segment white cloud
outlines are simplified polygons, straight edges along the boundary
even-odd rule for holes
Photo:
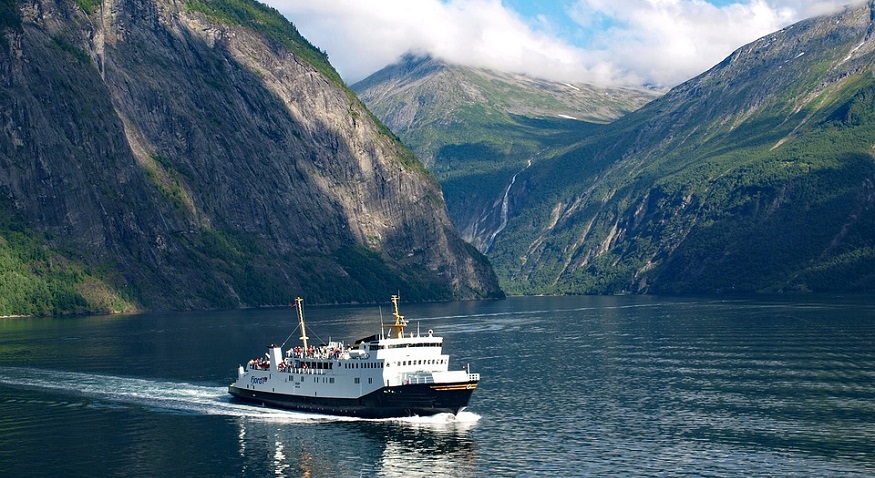
[[[850,0],[740,0],[719,7],[702,0],[580,0],[569,7],[569,14],[578,24],[581,38],[592,38],[588,44],[575,46],[553,34],[560,29],[546,17],[524,18],[498,0],[267,0],[270,4],[286,15],[311,42],[328,52],[331,61],[347,82],[353,83],[395,61],[406,52],[427,53],[451,62],[521,73],[563,81],[620,84],[650,83],[671,86],[701,73],[744,44],[803,18],[834,10]]]
[[[426,53],[455,63],[571,79],[589,76],[583,51],[531,27],[526,20],[497,0],[452,0],[446,3],[436,0],[271,0],[270,4],[286,15],[311,42],[328,52],[330,60],[347,82],[354,82],[394,61],[407,52]]]
[[[610,25],[589,48],[592,55],[603,53],[622,74],[618,79],[636,83],[643,82],[669,86],[682,82],[710,68],[741,46],[804,18],[836,10],[847,0],[823,2],[748,0],[718,6],[703,0],[627,0],[622,3],[608,0],[580,0],[571,10],[570,15],[584,28],[592,24],[594,18]]]

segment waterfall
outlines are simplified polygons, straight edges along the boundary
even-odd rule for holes
[[[514,174],[511,179],[504,193],[501,204],[500,215],[500,223],[496,230],[491,233],[488,239],[485,243],[483,251],[484,254],[488,253],[492,246],[497,235],[505,229],[508,219],[508,214],[509,194],[515,182],[518,175],[530,167],[532,163],[532,158],[528,159],[526,167]]]

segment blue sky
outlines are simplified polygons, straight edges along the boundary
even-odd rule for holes
[[[265,0],[293,22],[301,33],[317,46],[328,52],[331,62],[350,85],[396,60],[406,53],[428,54],[453,63],[483,67],[572,83],[576,82],[609,85],[671,87],[697,75],[714,65],[743,45],[805,18],[832,12],[849,3],[862,3],[860,0],[456,0]]]

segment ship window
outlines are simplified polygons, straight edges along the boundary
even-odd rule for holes
[[[330,379],[329,377],[329,383],[334,383],[334,379],[335,380],[332,376]]]
[[[355,384],[359,384],[360,382],[360,378],[355,378],[354,381]]]
[[[373,379],[372,378],[368,378],[368,383],[371,384],[373,383]]]

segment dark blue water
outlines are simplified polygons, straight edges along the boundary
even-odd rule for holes
[[[225,391],[239,364],[264,352],[267,344],[284,341],[294,330],[294,316],[288,309],[185,314],[0,320],[0,475],[8,476],[680,476],[875,476],[875,298],[805,296],[722,300],[633,297],[524,298],[503,301],[401,306],[411,325],[444,336],[453,369],[468,365],[483,377],[468,410],[455,419],[356,420],[278,411],[233,403]],[[379,331],[378,308],[307,308],[310,337],[351,340]]]

